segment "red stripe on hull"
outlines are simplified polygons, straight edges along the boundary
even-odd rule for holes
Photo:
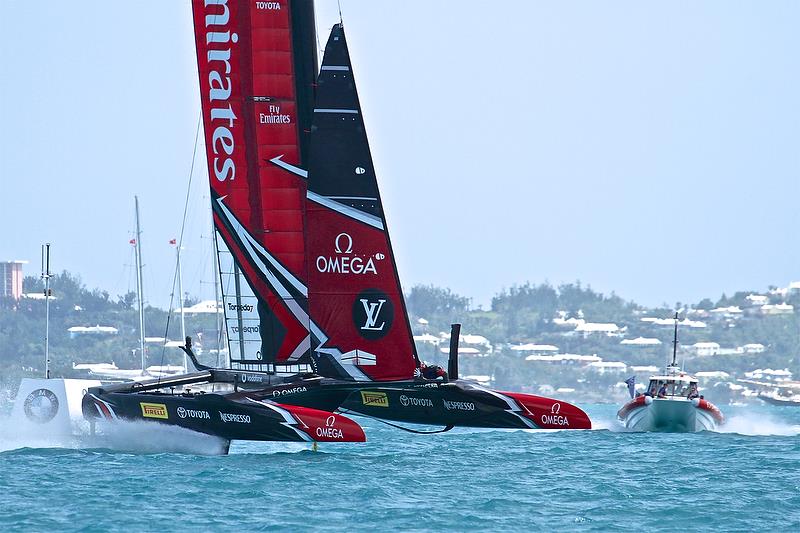
[[[523,415],[530,419],[539,427],[545,429],[592,429],[591,421],[586,413],[575,405],[555,399],[522,393],[508,392],[501,392],[501,394],[511,397],[526,411]]]

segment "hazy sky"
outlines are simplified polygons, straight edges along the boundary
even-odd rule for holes
[[[403,287],[423,282],[446,286],[485,305],[498,289],[522,282],[581,280],[597,289],[648,304],[694,300],[740,289],[762,289],[800,278],[797,202],[800,193],[800,3],[791,1],[554,2],[522,1],[341,0],[344,22]],[[26,273],[38,275],[40,243],[53,242],[53,267],[79,273],[86,284],[118,295],[135,288],[132,264],[133,195],[140,195],[147,301],[167,306],[174,270],[174,251],[167,242],[179,234],[200,109],[189,0],[109,1],[86,2],[3,1],[3,30],[0,34],[0,183],[5,198],[0,213],[0,259],[29,259]],[[184,277],[187,292],[211,298],[208,190],[202,135],[189,200]],[[316,1],[320,42],[339,17],[335,0]]]

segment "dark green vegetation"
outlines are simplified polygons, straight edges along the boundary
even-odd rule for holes
[[[530,391],[545,383],[555,387],[604,388],[627,376],[614,374],[599,376],[579,366],[526,362],[523,355],[509,348],[511,344],[528,343],[556,345],[561,353],[597,355],[608,361],[622,361],[629,365],[663,365],[671,350],[672,328],[640,321],[644,317],[670,318],[674,312],[670,307],[646,308],[612,294],[606,296],[578,283],[557,286],[526,284],[506,289],[494,297],[489,310],[471,308],[471,299],[434,286],[414,286],[406,298],[415,334],[448,332],[451,322],[462,322],[462,333],[482,335],[488,339],[492,348],[480,348],[484,357],[472,356],[462,357],[462,373],[494,376],[497,387]],[[86,289],[78,278],[65,272],[51,279],[52,289],[50,343],[53,376],[73,376],[72,363],[115,362],[119,368],[139,368],[138,317],[134,293],[112,297],[106,291]],[[706,329],[680,328],[681,345],[686,348],[697,342],[714,341],[726,349],[757,343],[765,345],[765,352],[694,357],[685,349],[679,353],[690,371],[723,370],[735,377],[755,368],[786,368],[800,375],[800,314],[765,316],[745,298],[751,292],[740,292],[713,302],[708,298],[695,305],[678,305],[683,308],[704,310],[689,317],[707,323]],[[0,301],[0,380],[15,382],[22,376],[43,374],[44,300]],[[564,317],[582,317],[590,323],[614,323],[624,329],[624,336],[584,335],[552,320],[560,314]],[[147,336],[180,339],[179,318],[173,315],[167,332],[168,312],[149,306],[146,311]],[[201,347],[204,338],[216,347],[214,315],[187,316],[187,331]],[[179,364],[182,359],[178,349],[164,349],[159,343],[149,343],[147,365]],[[97,325],[118,327],[117,335],[81,335],[70,338],[68,327]],[[447,357],[434,344],[418,343],[421,358],[444,365]],[[620,340],[641,337],[661,339],[662,344],[654,347],[625,346]],[[736,317],[707,312],[715,307],[737,305],[744,311]],[[24,293],[42,293],[43,287],[40,279],[26,277]],[[800,295],[789,293],[786,297],[770,296],[771,303],[789,302],[800,309]],[[419,317],[428,320],[428,325],[419,324]]]
[[[108,363],[113,361],[119,368],[138,368],[142,365],[139,349],[138,310],[135,293],[130,293],[113,298],[106,291],[86,289],[79,278],[64,272],[51,278],[50,332],[51,375],[69,377],[75,375],[72,370],[72,363]],[[15,384],[21,376],[42,376],[44,372],[45,301],[25,298],[18,302],[8,299],[0,299],[0,382]],[[145,330],[148,337],[166,337],[175,340],[180,339],[180,326],[178,316],[171,317],[168,333],[166,328],[168,315],[167,311],[147,306],[145,312]],[[147,365],[182,364],[182,353],[173,347],[165,349],[158,343],[147,343]],[[197,341],[197,332],[213,333],[215,326],[213,316],[187,317],[187,335],[191,334]],[[117,335],[97,334],[85,334],[71,338],[67,328],[74,326],[97,326],[113,326],[119,330]],[[32,277],[25,277],[23,292],[43,294],[43,281]]]
[[[493,376],[498,388],[536,391],[541,384],[587,391],[605,390],[635,372],[597,374],[577,364],[559,364],[525,361],[524,355],[509,348],[511,344],[530,343],[556,345],[560,353],[598,355],[605,361],[620,361],[630,365],[654,365],[662,367],[671,356],[673,332],[671,325],[658,326],[640,320],[645,317],[671,318],[675,309],[665,304],[659,308],[647,308],[625,300],[614,294],[603,295],[577,282],[558,286],[527,284],[506,289],[494,297],[489,310],[472,309],[469,299],[438,287],[414,286],[407,299],[415,334],[429,333],[436,336],[449,331],[450,322],[457,321],[463,323],[462,334],[480,334],[494,345],[490,356],[461,356],[461,373]],[[748,371],[759,368],[788,369],[797,376],[800,372],[800,314],[764,315],[759,306],[753,306],[746,296],[757,291],[741,291],[730,297],[724,295],[716,301],[705,299],[695,305],[677,303],[675,307],[683,310],[680,316],[705,323],[705,328],[680,327],[679,359],[690,372],[722,370],[731,374],[731,382]],[[559,315],[566,317],[581,317],[590,323],[614,323],[624,330],[624,336],[588,335],[573,331],[575,326],[560,326],[552,320]],[[699,357],[689,348],[696,342],[717,342],[723,350],[732,351],[747,344],[764,344],[763,353],[738,353]],[[447,344],[443,342],[438,347],[427,343],[416,344],[423,359],[444,365],[447,357],[438,350]],[[657,338],[663,344],[651,347],[622,345],[620,341],[638,337]],[[800,313],[800,294],[790,292],[784,296],[769,295],[770,303],[792,303]],[[717,307],[739,306],[743,313],[733,315],[710,311]],[[418,318],[427,319],[428,325],[420,325]],[[638,380],[646,380],[648,376],[639,374]]]

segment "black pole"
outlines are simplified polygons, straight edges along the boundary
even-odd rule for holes
[[[676,312],[674,318],[675,323],[674,324],[674,328],[673,351],[673,355],[672,366],[676,366],[676,357],[678,341],[677,333],[678,329],[678,312]]]
[[[456,323],[451,325],[451,333],[449,349],[450,350],[448,364],[448,379],[453,380],[458,380],[458,350],[460,335],[461,324]]]

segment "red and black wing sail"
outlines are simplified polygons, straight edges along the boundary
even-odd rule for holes
[[[239,0],[192,0],[208,167],[213,207],[231,363],[235,366],[254,369],[263,364],[310,362],[311,341],[307,307],[305,242],[304,237],[305,179],[269,162],[279,156],[286,166],[301,167],[307,154],[307,131],[310,126],[316,58],[313,0],[282,0],[263,2]]]
[[[327,43],[317,82],[316,97],[310,140],[306,213],[306,242],[308,262],[309,312],[321,344],[316,349],[318,356],[318,371],[336,373],[343,369],[354,379],[399,380],[411,378],[417,365],[417,358],[381,201],[343,29],[341,24],[334,26]]]

